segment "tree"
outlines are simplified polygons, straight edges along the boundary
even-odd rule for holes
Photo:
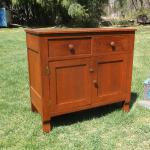
[[[100,20],[101,22],[101,16],[104,12],[104,4],[108,3],[108,0],[13,0],[13,10],[17,12],[15,16],[15,20],[21,20],[20,22],[24,24],[30,24],[35,22],[40,24],[43,16],[45,20],[49,20],[44,22],[47,24],[58,24],[58,23],[67,25],[80,26],[98,26],[99,22]],[[44,21],[43,19],[42,23],[42,25]]]
[[[0,7],[4,7],[9,8],[12,2],[11,0],[0,0]]]
[[[75,22],[76,25],[83,26],[98,26],[98,25],[101,20],[101,15],[104,14],[104,5],[107,4],[108,4],[108,0],[58,0],[61,5],[67,10],[68,14],[71,18],[72,22]]]

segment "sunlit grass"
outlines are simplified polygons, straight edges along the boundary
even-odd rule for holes
[[[128,150],[142,149],[149,150],[150,148],[150,110],[147,110],[138,106],[136,102],[133,104],[129,113],[122,112],[121,109],[115,106],[110,106],[102,108],[101,107],[96,109],[62,116],[58,118],[54,118],[52,122],[54,127],[50,134],[43,133],[41,129],[41,119],[39,115],[31,112],[30,107],[30,100],[28,83],[27,60],[25,41],[25,34],[23,28],[17,29],[0,29],[0,149],[13,150],[22,150],[26,149],[37,150],[45,149],[48,150]],[[136,36],[133,71],[132,92],[135,93],[131,98],[139,100],[143,97],[143,82],[150,74],[150,25],[145,27],[139,27]]]

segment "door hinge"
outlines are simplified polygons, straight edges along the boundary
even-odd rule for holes
[[[45,71],[46,75],[49,75],[50,74],[50,70],[49,66],[46,66]]]

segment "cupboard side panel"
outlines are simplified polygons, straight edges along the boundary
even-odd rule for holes
[[[133,63],[133,59],[134,55],[133,56],[134,50],[134,44],[135,38],[135,34],[130,34],[129,37],[130,37],[130,41],[129,45],[130,53],[128,54],[127,61],[127,67],[128,65],[127,70],[127,83],[126,86],[127,84],[126,90],[126,94],[127,92],[126,96],[126,100],[125,100],[128,104],[130,102],[131,96],[131,90],[132,76]]]
[[[41,76],[40,61],[40,54],[30,49],[28,49],[28,62],[29,74],[30,86],[30,90],[31,100],[34,106],[35,106],[39,113],[43,112],[42,111],[41,100],[42,91],[41,86]]]
[[[39,53],[40,49],[40,43],[39,45],[40,41],[39,43],[40,39],[39,36],[37,36],[30,34],[26,34],[26,36],[27,48],[32,50],[38,53]]]

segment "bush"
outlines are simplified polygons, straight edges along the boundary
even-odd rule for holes
[[[142,7],[135,13],[136,18],[140,16],[148,16],[146,17],[150,18],[150,9]]]
[[[56,25],[63,24],[69,26],[95,27],[99,25],[99,21],[101,20],[101,16],[104,12],[103,13],[103,8],[104,4],[109,2],[106,0],[14,0],[14,2],[12,6],[13,10],[13,19],[15,23],[17,23],[27,25]]]
[[[123,19],[119,19],[115,20],[116,19],[112,20],[111,21],[112,25],[117,26],[133,26],[134,24],[134,20]]]

